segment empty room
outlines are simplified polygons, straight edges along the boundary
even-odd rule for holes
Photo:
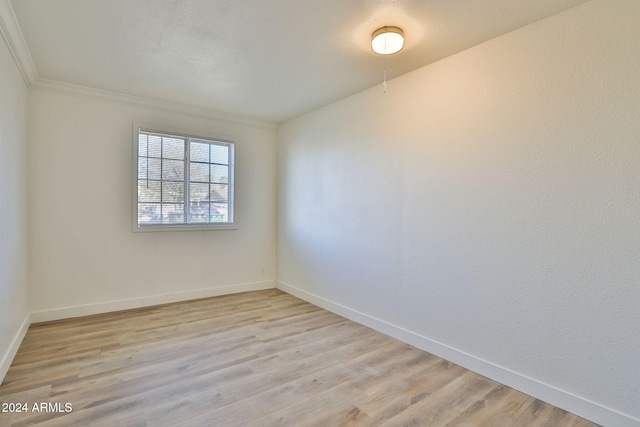
[[[640,0],[0,0],[0,426],[271,426],[640,427]]]

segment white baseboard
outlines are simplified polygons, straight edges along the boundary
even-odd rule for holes
[[[0,384],[2,383],[17,352],[24,338],[31,323],[30,314],[27,314],[24,320],[11,343],[5,354],[4,354],[0,363]]]
[[[529,395],[579,416],[606,427],[640,427],[640,420],[580,397],[495,364],[392,324],[290,285],[277,280],[276,287],[281,290],[323,308],[421,349]]]
[[[175,302],[191,300],[216,296],[259,290],[270,289],[275,287],[274,281],[264,281],[243,284],[231,285],[193,290],[145,297],[113,301],[52,309],[40,311],[32,312],[30,317],[31,323],[35,323],[104,313],[130,309]]]
[[[32,312],[27,315],[7,351],[3,356],[0,363],[0,384],[1,384],[25,336],[30,325],[34,323],[64,319],[69,318],[110,312],[176,302],[251,291],[270,289],[275,287],[275,281],[264,281],[244,284],[232,285],[165,294],[147,297],[113,301],[54,309]]]

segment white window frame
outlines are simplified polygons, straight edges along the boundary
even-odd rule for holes
[[[170,129],[138,123],[134,123],[133,130],[133,179],[132,228],[134,232],[167,231],[196,231],[229,230],[237,229],[235,221],[235,199],[234,195],[235,183],[235,144],[232,138],[216,136],[195,136],[183,131]],[[138,204],[139,200],[138,185],[139,132],[146,132],[186,139],[186,145],[191,141],[225,144],[229,147],[228,216],[230,221],[222,223],[189,223],[167,224],[138,224]],[[187,207],[189,202],[188,183],[189,177],[188,173],[189,159],[185,157],[185,189],[184,202]]]

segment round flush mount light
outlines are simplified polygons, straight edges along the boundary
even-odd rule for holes
[[[404,37],[403,32],[399,27],[386,26],[375,31],[372,36],[372,49],[375,53],[383,55],[390,55],[398,52],[403,48],[404,42]]]

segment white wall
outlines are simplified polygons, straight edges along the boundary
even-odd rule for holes
[[[31,94],[29,122],[30,136],[29,176],[30,272],[30,299],[35,321],[274,286],[275,273],[275,180],[276,132],[274,128],[247,125],[229,121],[192,117],[123,103],[34,89]],[[181,130],[197,135],[229,136],[236,142],[236,230],[152,232],[132,233],[132,172],[133,122],[157,125],[162,129]]]
[[[608,425],[636,425],[640,416],[640,40],[640,3],[636,0],[596,0],[503,36],[389,82],[386,95],[379,86],[284,124],[279,130],[278,286],[349,316],[413,339],[418,344]]]
[[[27,121],[28,91],[25,83],[2,37],[0,37],[0,382],[4,376],[26,329],[27,311],[27,230],[26,225],[27,199],[26,195],[27,181]]]

